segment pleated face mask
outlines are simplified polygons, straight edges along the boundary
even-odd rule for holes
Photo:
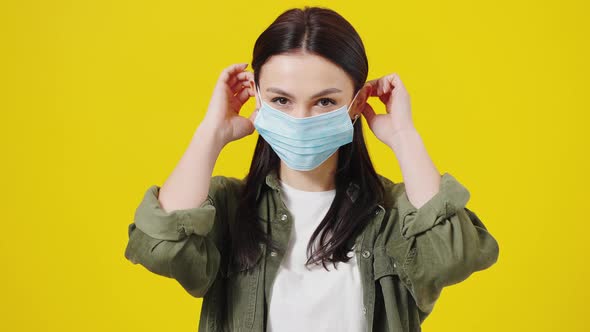
[[[358,118],[358,114],[352,122],[349,115],[349,104],[335,110],[318,115],[302,118],[296,118],[272,107],[262,99],[259,88],[257,89],[261,104],[254,122],[254,127],[287,166],[294,170],[307,171],[315,169],[336,152],[339,147],[352,142],[353,138],[354,124]],[[357,97],[357,93],[351,105]]]

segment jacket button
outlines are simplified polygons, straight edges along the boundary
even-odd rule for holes
[[[396,262],[393,262],[393,267],[396,268],[397,266]]]
[[[366,315],[367,311],[367,308],[365,307],[364,306],[362,310],[364,315]]]
[[[274,257],[278,255],[277,254],[275,251],[273,251],[269,254]]]
[[[362,253],[362,257],[367,258],[369,258],[371,254],[370,251],[366,250]]]
[[[375,215],[378,215],[380,213],[380,209],[376,209],[378,210],[375,210]]]
[[[288,217],[286,214],[281,214],[280,216],[280,220],[282,221],[286,221]]]

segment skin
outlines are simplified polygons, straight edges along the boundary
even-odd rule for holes
[[[247,117],[241,114],[242,106],[252,97],[257,96],[253,72],[246,71],[247,63],[232,65],[224,69],[217,80],[205,117],[196,130],[188,147],[176,167],[160,189],[159,200],[163,209],[167,211],[197,207],[206,200],[213,169],[220,152],[229,143],[252,134],[255,129],[253,124],[261,103],[256,97],[256,109]],[[412,121],[409,94],[398,75],[394,73],[366,82],[362,90],[367,96],[361,98],[360,106],[356,111],[361,112],[375,136],[393,151],[401,168],[409,201],[418,209],[439,191],[441,175],[435,167]],[[320,56],[303,52],[272,56],[262,67],[259,77],[260,93],[264,101],[294,117],[307,117],[330,111],[352,102],[354,89],[353,82],[341,68]],[[325,191],[335,188],[334,175],[338,158],[338,152],[312,171],[299,171],[291,169],[281,161],[279,174],[282,181],[295,188],[307,191]],[[385,105],[386,114],[377,114],[366,100],[369,96],[376,97]],[[330,88],[341,90],[317,97],[311,96]]]

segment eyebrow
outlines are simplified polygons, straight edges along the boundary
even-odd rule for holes
[[[310,99],[314,99],[315,98],[333,93],[337,93],[342,92],[342,90],[335,88],[330,88],[323,90],[313,95],[312,95]],[[273,92],[279,94],[284,95],[293,99],[295,99],[296,98],[292,95],[278,88],[271,87],[266,89],[269,92]]]

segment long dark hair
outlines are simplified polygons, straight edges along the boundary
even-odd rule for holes
[[[354,124],[354,137],[351,143],[341,146],[338,153],[338,169],[335,176],[336,195],[326,215],[312,235],[307,248],[309,258],[306,264],[321,262],[327,270],[325,262],[345,262],[351,258],[347,256],[349,241],[364,228],[383,198],[383,186],[372,164],[366,147],[362,130],[362,121],[360,117]],[[367,79],[368,71],[368,62],[363,43],[352,25],[336,12],[327,8],[306,6],[302,9],[296,8],[285,11],[258,37],[254,46],[252,65],[257,86],[262,65],[273,55],[290,53],[302,50],[322,56],[341,67],[350,77],[354,83],[354,94],[361,89]],[[280,159],[265,140],[259,135],[249,172],[245,179],[245,186],[239,203],[236,222],[230,223],[231,255],[239,270],[247,269],[256,264],[263,243],[271,250],[284,251],[262,228],[258,214],[258,207],[264,192],[257,198],[257,189],[264,181],[269,172],[280,168]],[[358,188],[358,196],[352,200],[347,193],[351,180]],[[317,251],[313,251],[313,244],[319,235],[320,240]]]

